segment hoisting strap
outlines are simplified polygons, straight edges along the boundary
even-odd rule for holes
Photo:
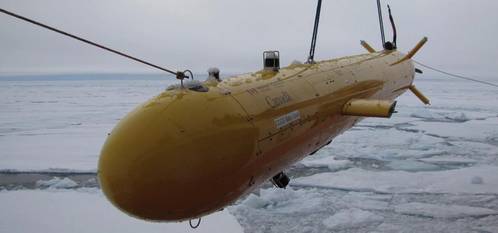
[[[55,28],[36,21],[22,16],[6,10],[0,8],[0,12],[1,12],[14,17],[30,23],[44,28],[52,31],[80,41],[97,47],[102,49],[138,62],[169,73],[175,75],[178,79],[182,79],[186,78],[185,73],[180,71],[176,72],[159,66],[143,60],[129,55],[107,47],[91,41],[69,33],[63,31]]]
[[[314,61],[314,56],[315,50],[319,24],[321,9],[322,0],[318,0],[318,1],[315,18],[314,28],[312,38],[310,51],[307,63],[313,63]]]

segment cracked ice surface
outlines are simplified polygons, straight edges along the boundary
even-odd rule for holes
[[[292,179],[290,187],[285,190],[264,187],[238,201],[228,209],[247,232],[474,232],[498,232],[498,106],[494,100],[498,99],[498,90],[477,84],[443,79],[432,79],[425,76],[416,80],[417,87],[431,99],[432,105],[428,107],[422,105],[412,94],[408,93],[399,98],[397,113],[390,119],[367,119],[337,138],[328,146],[297,164],[288,171]],[[141,77],[127,80],[77,80],[0,81],[0,103],[2,110],[0,117],[0,170],[31,172],[68,172],[95,171],[100,148],[107,134],[118,120],[137,105],[164,90],[172,82]],[[50,219],[83,219],[90,227],[102,221],[113,208],[93,212],[94,207],[103,208],[110,205],[100,196],[89,196],[71,188],[75,184],[63,179],[47,176],[34,187],[48,190],[0,191],[1,215],[0,229],[31,229],[8,232],[31,232],[43,229],[42,222],[55,223]],[[132,230],[144,232],[167,231],[160,225],[143,226],[137,222],[130,226],[129,219],[117,217],[117,212],[110,217]],[[225,226],[234,220],[228,212],[222,212],[222,221],[203,219],[201,226]],[[57,215],[53,218],[43,214],[61,199],[71,200],[53,209]],[[72,229],[80,222],[68,220],[59,225],[62,233]],[[115,229],[120,224],[104,225],[102,229]],[[19,206],[30,207],[29,211],[23,211]],[[17,212],[6,212],[8,206]],[[78,178],[73,180],[81,187]]]
[[[494,215],[498,215],[498,212],[490,209],[477,207],[454,205],[447,205],[431,204],[412,202],[414,203],[408,203],[402,204],[395,206],[395,212],[403,214],[411,215],[415,215],[428,217],[435,218],[453,218],[476,217]]]
[[[293,184],[298,186],[311,187],[317,186],[322,188],[326,188],[357,191],[364,191],[384,193],[433,193],[442,194],[446,193],[483,194],[498,194],[498,167],[494,166],[486,166],[484,165],[445,171],[415,172],[417,173],[402,171],[368,171],[358,168],[354,168],[339,172],[333,173],[322,173],[307,177],[297,178]],[[473,177],[479,177],[483,180],[483,184],[475,184],[471,181]]]

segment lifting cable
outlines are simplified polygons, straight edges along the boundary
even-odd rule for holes
[[[183,80],[185,78],[191,78],[185,75],[186,71],[182,72],[180,71],[176,72],[159,66],[143,60],[129,55],[119,51],[112,49],[94,42],[80,37],[66,32],[61,30],[33,20],[0,8],[0,12],[4,13],[11,16],[30,23],[52,31],[66,36],[91,45],[124,57],[135,61],[149,66],[171,74],[175,75],[177,79]]]
[[[308,64],[314,63],[314,56],[317,38],[319,22],[320,18],[321,8],[322,0],[318,0],[317,8],[316,11],[315,20],[312,38],[309,56],[307,62]]]
[[[377,0],[377,4],[378,12],[379,21],[380,29],[381,33],[382,47],[385,48],[385,43],[386,43],[385,39],[385,35],[383,22],[382,11],[381,4],[380,0]]]
[[[465,80],[479,83],[484,84],[490,86],[497,87],[498,89],[498,84],[496,84],[489,82],[483,81],[476,79],[460,75],[450,73],[424,64],[415,60],[413,60],[415,63],[426,68],[442,74],[444,74],[450,77],[461,79]]]

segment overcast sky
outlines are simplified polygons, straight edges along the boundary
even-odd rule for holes
[[[216,66],[226,73],[250,72],[261,68],[261,57],[264,50],[280,50],[284,66],[294,60],[305,60],[308,52],[316,5],[315,0],[149,0],[0,0],[0,7],[34,19],[172,69],[191,69],[196,73],[203,73],[211,66]],[[394,0],[384,1],[384,5],[390,2],[398,28],[398,48],[407,52],[424,36],[429,36],[429,43],[416,55],[416,59],[428,64],[461,74],[479,76],[491,76],[498,73],[498,0]],[[134,72],[140,73],[159,72],[144,66],[23,22],[0,13],[0,74],[17,73]],[[375,0],[324,0],[316,56],[317,60],[362,53],[366,52],[359,44],[360,39],[366,40],[376,48],[381,48]],[[386,16],[385,20],[387,37],[391,38],[391,31]]]

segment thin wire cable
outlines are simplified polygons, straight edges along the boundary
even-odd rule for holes
[[[488,82],[479,80],[472,78],[460,75],[454,74],[438,69],[424,64],[415,60],[413,60],[415,63],[426,68],[449,76],[452,77],[469,81],[477,82],[483,84],[491,86],[496,87],[498,88],[498,85],[493,83]]]
[[[385,48],[385,43],[386,43],[385,39],[385,35],[383,21],[382,11],[381,4],[380,0],[377,0],[377,4],[379,20],[380,29],[381,33],[382,47]]]
[[[176,77],[181,77],[180,72],[175,72],[165,68],[155,65],[151,63],[135,57],[126,54],[99,44],[75,35],[73,35],[58,29],[33,20],[0,8],[0,12],[1,12],[19,19],[55,32],[77,40],[97,47],[135,61],[152,67],[169,73],[178,76]]]

